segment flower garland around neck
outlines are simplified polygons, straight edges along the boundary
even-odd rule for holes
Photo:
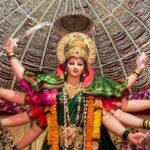
[[[59,150],[58,141],[59,137],[57,136],[59,135],[58,132],[58,128],[57,113],[57,107],[56,109],[57,104],[55,101],[55,104],[50,105],[52,106],[47,106],[45,110],[46,115],[47,119],[47,128],[48,132],[47,139],[49,145],[52,145],[50,149],[51,150]]]
[[[100,138],[100,129],[101,125],[102,109],[102,104],[100,100],[98,100],[98,101],[94,99],[94,96],[90,95],[88,95],[87,97],[86,95],[88,106],[87,118],[86,125],[86,137],[85,146],[85,150],[88,150],[95,149],[95,150],[99,148]]]
[[[94,107],[94,123],[93,127],[92,142],[92,148],[95,150],[99,148],[100,139],[101,135],[100,130],[102,119],[101,121],[103,109],[102,104],[103,103],[99,100],[95,100]]]
[[[86,97],[87,101],[87,105],[88,105],[86,122],[85,135],[85,150],[98,149],[100,140],[100,129],[101,125],[102,109],[102,104],[100,100],[95,100],[94,96],[90,95],[87,95]],[[56,102],[55,104],[46,107],[45,110],[46,115],[47,119],[47,126],[48,133],[47,138],[49,146],[50,145],[52,145],[50,149],[51,150],[59,150],[58,139],[59,139],[58,134],[59,136],[58,129],[57,112],[56,108],[57,104]]]
[[[86,96],[88,108],[87,111],[86,126],[85,135],[86,133],[85,138],[85,150],[91,150],[92,144],[92,136],[93,126],[94,112],[94,96],[90,95],[88,95]]]

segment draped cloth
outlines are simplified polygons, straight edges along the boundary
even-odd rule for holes
[[[51,74],[40,72],[32,72],[25,70],[24,75],[24,80],[19,83],[24,82],[26,83],[28,88],[26,88],[26,89],[30,95],[31,99],[31,106],[33,100],[33,105],[36,103],[41,105],[44,107],[43,108],[48,105],[55,103],[53,100],[55,99],[46,99],[43,95],[46,93],[50,93],[51,96],[47,96],[50,97],[54,97],[51,95],[57,95],[56,99],[57,103],[57,112],[58,125],[63,125],[64,123],[63,116],[64,112],[63,108],[63,96],[61,91],[64,85],[64,77],[57,78],[55,72],[49,73]],[[122,98],[123,93],[126,89],[126,88],[128,81],[126,80],[123,81],[118,83],[110,80],[104,77],[102,77],[94,76],[89,86],[87,87],[83,87],[82,95],[90,94],[94,96],[96,100],[101,100],[103,104],[104,109],[108,110],[108,111],[112,109],[116,109],[117,105],[117,102],[120,102],[121,96]],[[115,147],[112,142],[108,134],[106,129],[103,127],[101,129],[102,134],[100,146],[99,150],[115,150]],[[74,123],[75,121],[75,117],[77,113],[77,102],[79,93],[77,93],[77,95],[72,99],[74,100],[69,101],[69,113],[71,114],[72,118],[71,122]],[[81,113],[79,121],[80,125],[79,124],[76,126],[82,126],[81,120],[83,111],[83,101],[81,101]],[[48,145],[46,146],[44,142],[43,149],[44,150],[48,150]],[[34,96],[37,98],[32,98]]]

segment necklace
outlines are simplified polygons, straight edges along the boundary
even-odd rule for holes
[[[68,86],[64,86],[68,84],[64,83],[63,93],[64,97],[64,130],[63,128],[64,132],[63,130],[64,136],[64,149],[67,150],[67,147],[68,149],[70,145],[72,145],[76,138],[77,137],[78,129],[77,125],[79,121],[79,117],[81,109],[81,106],[82,92],[81,93],[82,89],[81,91],[82,88],[82,84],[81,83],[79,87],[81,88],[80,91],[77,103],[78,103],[77,106],[77,111],[76,120],[74,124],[71,123],[71,119],[69,113],[68,101],[67,98],[68,92],[67,90]],[[70,142],[70,137],[74,137],[71,140]],[[78,87],[77,88],[78,90]]]
[[[82,82],[80,82],[80,83],[76,85],[72,85],[66,82],[65,83],[67,86],[75,89],[82,85]]]
[[[64,85],[65,90],[70,99],[74,99],[73,98],[75,95],[83,90],[82,85],[82,81],[79,85],[73,86],[65,82]]]
[[[63,90],[64,98],[64,118],[65,116],[67,123],[68,121],[68,125],[72,124],[71,123],[71,119],[69,115],[69,110],[67,96],[68,95],[66,87],[64,86]],[[81,108],[81,102],[82,94],[80,91],[78,99],[77,112],[75,125],[77,125],[79,118],[79,116]]]

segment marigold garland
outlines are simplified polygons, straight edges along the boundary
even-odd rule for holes
[[[51,119],[50,106],[47,106],[45,110],[46,114],[47,122],[47,128],[48,132],[47,137],[48,145],[51,145]]]
[[[91,150],[92,144],[92,136],[93,126],[94,112],[94,96],[90,95],[88,95],[87,97],[86,95],[88,107],[87,114],[86,129],[86,136],[85,149],[87,150]]]
[[[86,95],[88,106],[87,114],[86,129],[86,133],[85,138],[86,136],[85,148],[86,150],[97,149],[98,149],[100,140],[100,129],[101,125],[102,107],[102,103],[99,101],[95,101],[94,96],[90,95],[88,95],[87,97]],[[47,106],[45,109],[47,120],[47,124],[48,134],[47,136],[48,144],[53,146],[49,149],[52,150],[59,150],[58,141],[59,139],[58,126],[56,105],[57,105],[56,103],[50,106]]]
[[[47,127],[48,131],[48,134],[47,139],[48,137],[47,141],[48,139],[48,144],[50,144],[53,146],[49,149],[52,150],[59,150],[58,141],[59,137],[58,128],[57,113],[56,105],[57,105],[56,103],[50,106],[47,106],[45,110],[46,114],[47,112],[46,118],[47,116],[47,121],[48,129]]]
[[[95,101],[94,106],[94,120],[93,127],[92,142],[92,146],[94,149],[98,149],[100,141],[100,135],[101,137],[100,132],[101,123],[102,111],[102,105],[101,101]]]
[[[51,150],[59,150],[58,142],[59,136],[58,127],[57,112],[56,103],[52,105],[51,106],[51,123],[52,121],[51,128],[51,137],[52,141],[51,139],[52,143],[52,147]]]

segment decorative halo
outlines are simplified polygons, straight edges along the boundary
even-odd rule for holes
[[[68,12],[70,13],[66,13],[66,14],[61,16],[55,21],[54,26],[55,33],[60,37],[62,37],[69,33],[74,32],[81,32],[86,34],[91,37],[92,37],[95,31],[95,27],[94,23],[90,17],[85,14],[84,14],[80,12]]]
[[[78,32],[72,32],[74,33],[70,33],[64,36],[59,42],[56,50],[57,56],[59,63],[63,64],[64,63],[66,59],[65,54],[65,52],[66,44],[67,46],[70,41],[70,40],[74,40],[73,41],[77,39],[75,38],[80,38],[83,43],[87,46],[88,46],[87,51],[86,49],[88,56],[87,64],[90,66],[94,63],[96,55],[96,49],[95,45],[93,41],[88,35]]]

